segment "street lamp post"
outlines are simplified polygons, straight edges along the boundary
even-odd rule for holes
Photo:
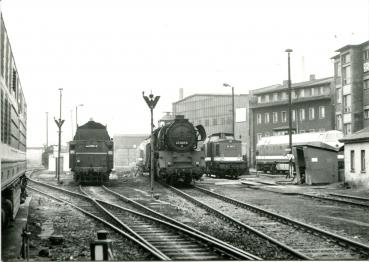
[[[76,105],[76,112],[75,110],[76,114],[76,131],[78,127],[78,107],[81,107],[85,105],[82,104],[78,104],[80,105]]]
[[[62,120],[61,118],[62,100],[62,88],[59,88],[60,96],[60,107],[59,114],[59,118],[57,121],[54,117],[54,120],[57,125],[59,130],[58,133],[58,156],[56,172],[57,178],[58,183],[60,183],[60,163],[61,145],[61,128],[65,120]]]
[[[150,152],[151,152],[150,156],[150,160],[151,164],[150,165],[150,181],[151,195],[153,198],[153,194],[154,172],[154,147],[153,128],[154,127],[153,120],[153,110],[155,107],[160,97],[161,96],[157,96],[155,97],[152,93],[148,96],[146,96],[145,97],[144,92],[142,92],[143,97],[145,101],[150,109],[151,117],[151,131],[150,148]]]
[[[290,157],[289,164],[289,174],[291,178],[292,176],[292,133],[292,113],[291,106],[292,108],[291,89],[291,85],[290,66],[290,53],[294,50],[290,49],[286,49],[285,52],[287,52],[288,56],[288,108],[289,126],[288,130],[289,136],[289,151],[288,153],[290,154],[289,159]]]
[[[227,87],[231,87],[232,89],[232,132],[235,137],[235,119],[234,104],[234,87],[226,83],[224,83],[223,86]]]

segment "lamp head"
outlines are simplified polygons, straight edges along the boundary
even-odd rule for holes
[[[230,85],[226,83],[223,83],[223,86],[226,87],[230,87]]]
[[[285,52],[289,53],[294,51],[291,49],[287,49],[286,48]]]

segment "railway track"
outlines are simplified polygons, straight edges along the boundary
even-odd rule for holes
[[[304,259],[324,260],[340,260],[345,259],[349,260],[356,259],[369,259],[369,246],[351,240],[320,229],[271,212],[227,197],[207,190],[200,187],[196,187],[183,190],[168,186],[171,190],[192,202],[204,208],[210,212],[244,230],[249,230],[267,239],[283,248],[288,248],[289,251],[294,253]],[[224,215],[228,213],[232,213],[232,217]],[[246,225],[240,221],[245,221]]]
[[[260,258],[231,246],[217,239],[211,237],[192,228],[163,215],[121,195],[103,186],[104,187],[83,187],[84,193],[93,197],[100,197],[96,201],[113,213],[121,220],[125,223],[135,232],[173,260],[222,260],[227,259],[260,260]],[[107,199],[109,202],[102,200],[102,198]],[[145,213],[138,212],[143,210]]]
[[[260,258],[226,244],[224,245],[218,240],[207,238],[202,235],[168,222],[131,209],[121,207],[115,204],[100,199],[96,199],[90,188],[81,188],[82,194],[66,190],[42,183],[33,181],[38,186],[52,188],[53,192],[53,198],[69,204],[88,215],[96,219],[114,229],[114,230],[138,244],[147,251],[151,252],[156,259],[161,260],[260,260]],[[29,188],[42,193],[39,189],[31,187]],[[99,188],[95,188],[94,191]]]
[[[366,198],[348,195],[332,193],[324,194],[315,193],[317,194],[309,193],[300,193],[300,195],[312,198],[328,201],[341,203],[346,204],[353,206],[356,206],[364,208],[369,208],[369,198]]]

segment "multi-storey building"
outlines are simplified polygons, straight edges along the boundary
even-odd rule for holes
[[[365,127],[369,127],[369,40],[359,45],[347,45],[337,50],[338,54],[332,58],[334,61],[334,83],[336,90],[336,96],[335,100],[336,106],[336,129],[343,131],[345,135],[353,133]]]
[[[207,135],[221,132],[232,133],[232,124],[233,120],[232,113],[232,95],[212,94],[195,94],[173,103],[173,115],[182,115],[195,125],[199,125],[200,124],[204,126]],[[247,94],[241,94],[239,95],[234,95],[234,106],[235,116],[234,120],[235,134],[236,139],[242,140],[243,145],[243,155],[249,155],[249,135],[248,114],[249,100]]]
[[[334,92],[333,77],[319,79],[315,79],[315,75],[311,75],[309,81],[291,84],[291,99],[292,133],[300,133],[326,131],[334,129],[334,98]],[[274,85],[250,91],[250,136],[251,150],[250,154],[252,159],[250,165],[252,166],[255,160],[255,153],[256,145],[259,139],[265,136],[281,135],[288,134],[289,125],[288,106],[288,81],[284,81],[283,85]]]

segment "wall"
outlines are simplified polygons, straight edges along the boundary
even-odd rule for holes
[[[42,153],[44,149],[45,148],[27,148],[26,156],[27,162],[27,167],[38,167],[42,165]]]
[[[364,142],[360,143],[345,143],[344,153],[345,155],[345,181],[349,184],[354,187],[358,187],[369,188],[369,142]],[[361,150],[365,150],[366,158],[365,164],[366,166],[366,173],[361,172],[361,158],[360,154]],[[351,172],[350,154],[351,150],[355,150],[355,170]]]

